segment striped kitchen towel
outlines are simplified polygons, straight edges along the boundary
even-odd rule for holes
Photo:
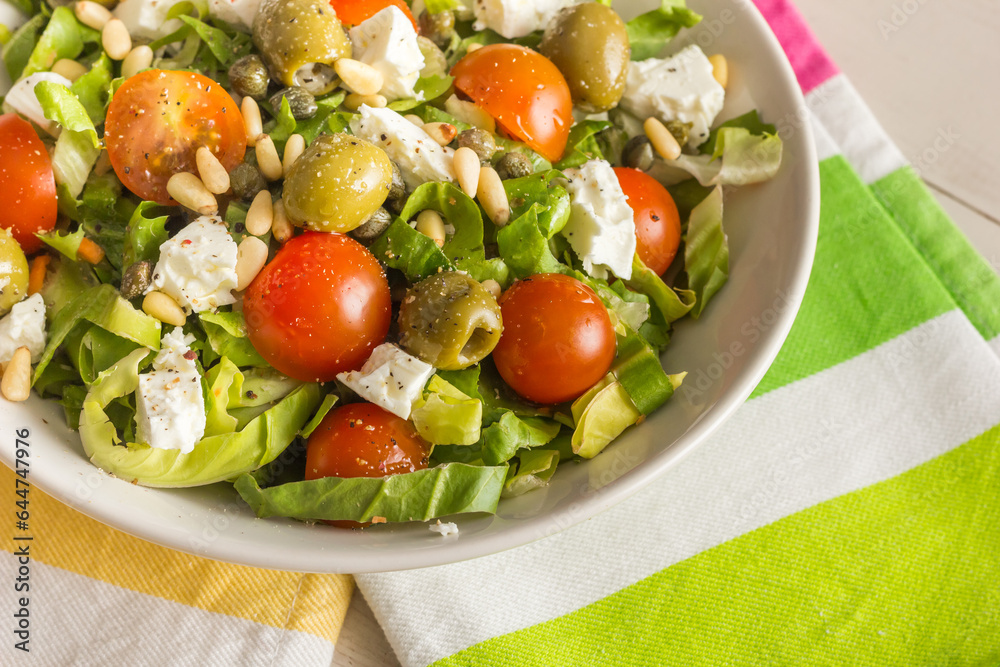
[[[843,665],[1000,665],[1000,281],[949,220],[786,0],[755,0],[789,55],[804,92],[821,157],[822,212],[817,253],[807,293],[787,343],[750,401],[713,436],[641,493],[595,518],[535,544],[473,561],[422,570],[359,576],[357,581],[403,665]]]

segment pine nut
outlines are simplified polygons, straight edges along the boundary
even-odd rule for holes
[[[79,78],[88,71],[87,67],[74,60],[64,58],[55,62],[51,69],[52,73],[60,75],[74,83]]]
[[[417,217],[415,230],[433,240],[439,248],[444,246],[446,238],[446,233],[443,219],[439,213],[435,210],[427,209],[419,213]]]
[[[446,146],[452,142],[457,135],[457,128],[452,124],[440,122],[433,122],[422,126],[423,130],[435,140],[440,146]]]
[[[353,93],[364,95],[375,95],[381,90],[384,84],[384,77],[380,71],[368,64],[349,58],[341,58],[334,62],[334,69],[342,81],[343,86]]]
[[[132,51],[132,41],[127,28],[121,20],[113,18],[103,26],[101,38],[104,49],[111,60],[122,60]]]
[[[185,172],[180,172],[173,175],[167,183],[167,192],[181,205],[202,215],[213,215],[218,213],[218,206],[215,196],[209,191],[201,180],[196,175]]]
[[[247,139],[247,145],[251,147],[255,146],[257,138],[263,133],[263,124],[259,106],[255,100],[249,96],[243,98],[241,105],[241,113],[244,121]]]
[[[146,45],[139,45],[132,49],[125,58],[122,63],[122,77],[128,78],[150,67],[153,60],[154,54],[151,48]]]
[[[31,355],[29,350],[25,345],[17,349],[11,359],[6,365],[0,383],[0,392],[7,400],[15,402],[26,401],[30,394],[31,377]]]
[[[184,311],[173,298],[162,292],[154,291],[147,294],[144,299],[142,305],[142,310],[147,314],[163,323],[175,326],[183,326],[186,321],[186,315]]]
[[[721,54],[716,54],[709,57],[708,59],[713,68],[713,76],[720,85],[725,89],[728,85],[728,63],[725,57]]]
[[[227,192],[230,187],[230,177],[225,168],[209,148],[202,146],[196,151],[196,165],[202,181],[208,191],[217,195]]]
[[[305,147],[305,142],[303,137],[298,134],[292,134],[287,140],[285,146],[283,156],[282,165],[284,173],[288,173],[291,166],[301,155],[304,151]]]
[[[467,48],[467,54],[478,50],[484,46],[482,44],[474,43],[470,43]]]
[[[268,246],[261,240],[253,235],[243,239],[239,245],[236,265],[235,269],[237,274],[237,291],[245,290],[265,265],[268,257]]]
[[[509,202],[501,179],[496,171],[490,166],[481,167],[477,194],[478,198],[490,220],[498,227],[504,227],[509,220],[510,216]]]
[[[474,198],[477,192],[480,178],[480,160],[475,151],[468,147],[460,147],[455,152],[453,158],[453,166],[460,186],[465,194]]]
[[[408,114],[403,117],[413,124],[419,127],[423,127],[425,123],[421,117],[415,114]]]
[[[481,284],[495,299],[499,299],[502,292],[500,284],[496,281],[492,279],[485,279]]]
[[[269,135],[263,134],[257,139],[255,146],[255,150],[258,166],[267,181],[275,181],[281,178],[283,174],[283,168],[282,163],[272,139]]]
[[[81,0],[75,4],[75,15],[80,22],[89,27],[96,30],[102,30],[104,27],[113,17],[112,13],[105,7],[98,3],[88,0]]]
[[[681,154],[681,148],[677,141],[665,126],[657,118],[651,117],[645,121],[643,126],[646,135],[656,152],[662,157],[667,160],[676,160]]]
[[[494,119],[482,109],[470,102],[457,98],[454,94],[445,101],[445,110],[451,115],[461,121],[487,131],[494,133],[496,128]]]
[[[386,107],[388,103],[385,97],[377,94],[373,95],[362,95],[353,93],[346,96],[344,103],[346,107],[352,111],[357,111],[363,104],[373,108],[382,108]]]
[[[247,213],[245,221],[246,232],[254,236],[262,236],[271,230],[274,217],[274,209],[269,191],[265,189],[256,195],[251,204]]]
[[[291,238],[294,232],[294,228],[287,217],[282,200],[280,199],[273,203],[273,218],[271,230],[272,237],[280,243],[283,244]]]

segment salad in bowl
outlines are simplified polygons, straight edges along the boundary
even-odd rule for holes
[[[720,123],[729,77],[725,55],[670,42],[702,17],[675,0],[625,22],[610,2],[402,0],[123,0],[50,5],[36,0],[2,0],[3,63],[10,80],[0,122],[0,287],[0,358],[4,401],[24,401],[33,392],[59,404],[93,466],[128,483],[160,489],[230,484],[258,517],[283,517],[350,528],[495,512],[500,501],[547,486],[561,465],[593,458],[669,400],[685,380],[684,366],[664,368],[659,359],[680,319],[699,319],[729,278],[729,256],[723,193],[773,178],[782,166],[782,140],[755,110]],[[431,527],[445,535],[455,529],[437,520]]]

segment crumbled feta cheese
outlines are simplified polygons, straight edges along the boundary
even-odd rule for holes
[[[508,39],[522,37],[532,32],[545,29],[552,18],[563,8],[576,4],[578,0],[477,0],[473,7],[476,20],[474,27],[477,31],[488,28]]]
[[[14,305],[11,311],[0,320],[0,364],[9,362],[18,348],[25,346],[29,349],[33,364],[38,362],[46,345],[45,318],[45,306],[42,296],[37,293]]]
[[[153,448],[179,450],[185,454],[190,453],[204,435],[207,421],[201,379],[196,362],[196,355],[189,347],[195,340],[194,335],[184,335],[182,328],[177,327],[162,337],[161,349],[153,363],[153,371],[139,375],[135,418],[137,439]]]
[[[359,110],[360,116],[351,121],[351,128],[354,135],[380,146],[400,168],[407,186],[411,190],[426,182],[441,181],[453,182],[455,178],[453,163],[453,149],[442,147],[421,128],[407,120],[397,112],[387,108],[375,108],[364,105]]]
[[[251,30],[262,0],[209,0],[209,12],[211,16],[235,26]]]
[[[424,387],[434,373],[434,367],[408,354],[393,344],[385,343],[375,348],[361,370],[338,374],[336,378],[363,398],[404,419],[409,418],[413,402],[421,396]]]
[[[650,59],[633,62],[629,66],[626,89],[621,104],[624,109],[643,119],[654,116],[665,122],[675,120],[693,124],[687,145],[696,148],[708,139],[711,126],[717,116],[722,110],[725,98],[725,89],[714,79],[712,63],[697,45],[691,45],[668,59]]]
[[[439,520],[434,524],[429,525],[429,529],[433,532],[439,533],[442,537],[446,537],[459,534],[459,529],[457,524],[450,522],[443,523]]]
[[[594,277],[605,278],[609,269],[618,277],[624,279],[631,278],[633,257],[636,251],[636,237],[633,212],[610,164],[603,160],[593,160],[584,164],[581,168],[564,170],[568,180],[567,188],[571,198],[571,218],[561,232],[583,262],[584,270]]]
[[[156,290],[166,293],[173,298],[188,312],[201,312],[234,303],[235,299],[230,291],[237,287],[236,263],[237,259],[237,246],[230,235],[224,222],[218,216],[201,216],[160,246],[160,256],[153,273],[153,279],[146,293]]]
[[[133,39],[140,38],[152,41],[170,34],[185,25],[178,19],[165,20],[171,8],[184,0],[122,0],[113,11],[113,15],[124,23]]]
[[[397,7],[390,5],[351,29],[350,34],[353,46],[353,58],[372,66],[384,76],[384,82],[380,93],[390,101],[403,98],[423,99],[423,94],[417,96],[414,87],[425,64],[425,59],[419,48],[416,31],[407,16]]]
[[[46,81],[55,83],[70,87],[73,83],[61,75],[48,72],[39,72],[21,79],[14,84],[5,98],[3,104],[4,108],[16,112],[55,137],[59,126],[46,118],[34,91],[35,87],[41,82]]]

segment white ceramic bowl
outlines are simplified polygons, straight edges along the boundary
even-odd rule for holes
[[[792,324],[807,283],[815,247],[819,213],[818,164],[808,123],[800,122],[805,108],[794,74],[779,45],[755,7],[747,0],[690,0],[690,5],[705,16],[703,23],[683,39],[696,41],[709,53],[725,53],[730,63],[729,99],[721,121],[757,106],[766,120],[782,127],[785,160],[778,176],[766,184],[742,188],[727,195],[725,217],[731,248],[731,278],[700,320],[682,322],[662,360],[669,372],[689,371],[687,383],[670,402],[591,461],[561,467],[548,487],[501,503],[497,516],[457,518],[461,531],[458,539],[443,539],[420,524],[376,527],[359,533],[277,519],[257,520],[228,484],[181,490],[153,490],[118,480],[94,468],[84,456],[78,435],[66,428],[60,405],[34,397],[24,404],[0,401],[3,461],[12,468],[14,430],[30,429],[31,481],[45,491],[95,519],[155,543],[220,560],[274,569],[321,572],[369,572],[432,566],[490,554],[542,538],[588,518],[617,503],[648,484],[710,434],[745,401],[773,361]],[[627,18],[658,5],[658,0],[615,1],[614,6]],[[724,356],[738,342],[743,353]]]

